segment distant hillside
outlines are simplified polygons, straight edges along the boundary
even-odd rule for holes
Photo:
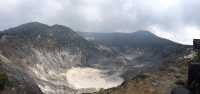
[[[100,43],[104,45],[112,47],[117,49],[121,51],[128,50],[126,49],[132,48],[147,49],[164,50],[167,48],[169,50],[174,50],[172,47],[176,48],[176,47],[180,48],[180,47],[184,49],[185,48],[189,47],[191,46],[183,45],[179,44],[169,40],[162,38],[159,37],[148,31],[136,31],[138,32],[128,33],[98,33],[80,32],[79,34],[86,38],[86,39]],[[177,51],[179,51],[178,49],[174,49]]]
[[[151,56],[157,56],[166,58],[170,56],[177,57],[181,56],[187,52],[186,50],[190,49],[191,47],[192,46],[179,44],[169,40],[162,38],[159,37],[150,32],[146,31],[137,31],[139,32],[127,33],[91,33],[85,32],[87,33],[82,32],[78,33],[87,39],[94,42],[94,43],[98,43],[105,46],[110,47],[115,50],[120,52],[125,55],[132,54],[138,54],[140,53],[151,54]]]
[[[35,22],[31,22],[33,23],[29,23],[21,25],[17,27],[6,30],[0,33],[1,39],[3,39],[6,41],[12,41],[14,38],[16,42],[17,41],[21,42],[25,44],[28,44],[33,46],[42,48],[43,47],[50,47],[51,49],[51,45],[53,49],[53,47],[68,48],[72,48],[74,49],[79,47],[80,48],[90,48],[90,46],[95,46],[93,45],[81,37],[77,34],[71,29],[67,27],[60,25],[47,26],[47,25],[41,23]]]
[[[124,76],[129,79],[132,76],[129,74],[135,74],[139,72],[146,71],[155,71],[162,65],[169,62],[174,61],[178,62],[183,59],[184,56],[190,54],[192,47],[193,46],[179,44],[169,40],[162,38],[159,37],[148,31],[136,31],[138,32],[128,33],[101,33],[83,32],[79,32],[79,34],[90,41],[106,47],[110,48],[119,53],[128,61],[127,65],[127,71]],[[128,77],[126,76],[129,75]]]

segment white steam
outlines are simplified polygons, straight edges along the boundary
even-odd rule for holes
[[[105,71],[98,69],[92,68],[86,67],[88,68],[75,67],[77,68],[72,68],[67,71],[66,76],[69,84],[75,89],[80,89],[93,88],[98,89],[103,88],[105,89],[115,87],[119,85],[123,82],[123,80],[120,76],[119,78],[119,74],[117,73],[110,75]]]

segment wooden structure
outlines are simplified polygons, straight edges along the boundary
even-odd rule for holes
[[[188,73],[188,84],[191,85],[191,84],[200,83],[200,63],[198,62],[195,63],[194,61],[193,63],[189,64]]]
[[[193,42],[193,48],[195,51],[199,51],[200,49],[200,39],[194,39]]]
[[[194,39],[193,42],[193,49],[195,52],[195,56],[193,61],[190,65],[189,63],[188,70],[188,85],[191,91],[193,91],[194,94],[200,94],[196,92],[199,92],[200,90],[199,91],[200,85],[200,39]]]

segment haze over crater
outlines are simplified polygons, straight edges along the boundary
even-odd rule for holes
[[[118,86],[119,85],[123,82],[123,79],[121,77],[120,78],[118,72],[117,74],[107,75],[105,71],[98,69],[86,67],[82,68],[80,67],[74,68],[76,67],[69,69],[66,74],[67,81],[68,81],[70,85],[71,83],[72,88],[79,89],[85,89],[92,88],[99,89],[103,88],[106,89]]]

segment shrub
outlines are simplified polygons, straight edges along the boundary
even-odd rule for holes
[[[3,90],[8,82],[8,75],[7,77],[6,73],[2,72],[0,72],[0,90]]]

